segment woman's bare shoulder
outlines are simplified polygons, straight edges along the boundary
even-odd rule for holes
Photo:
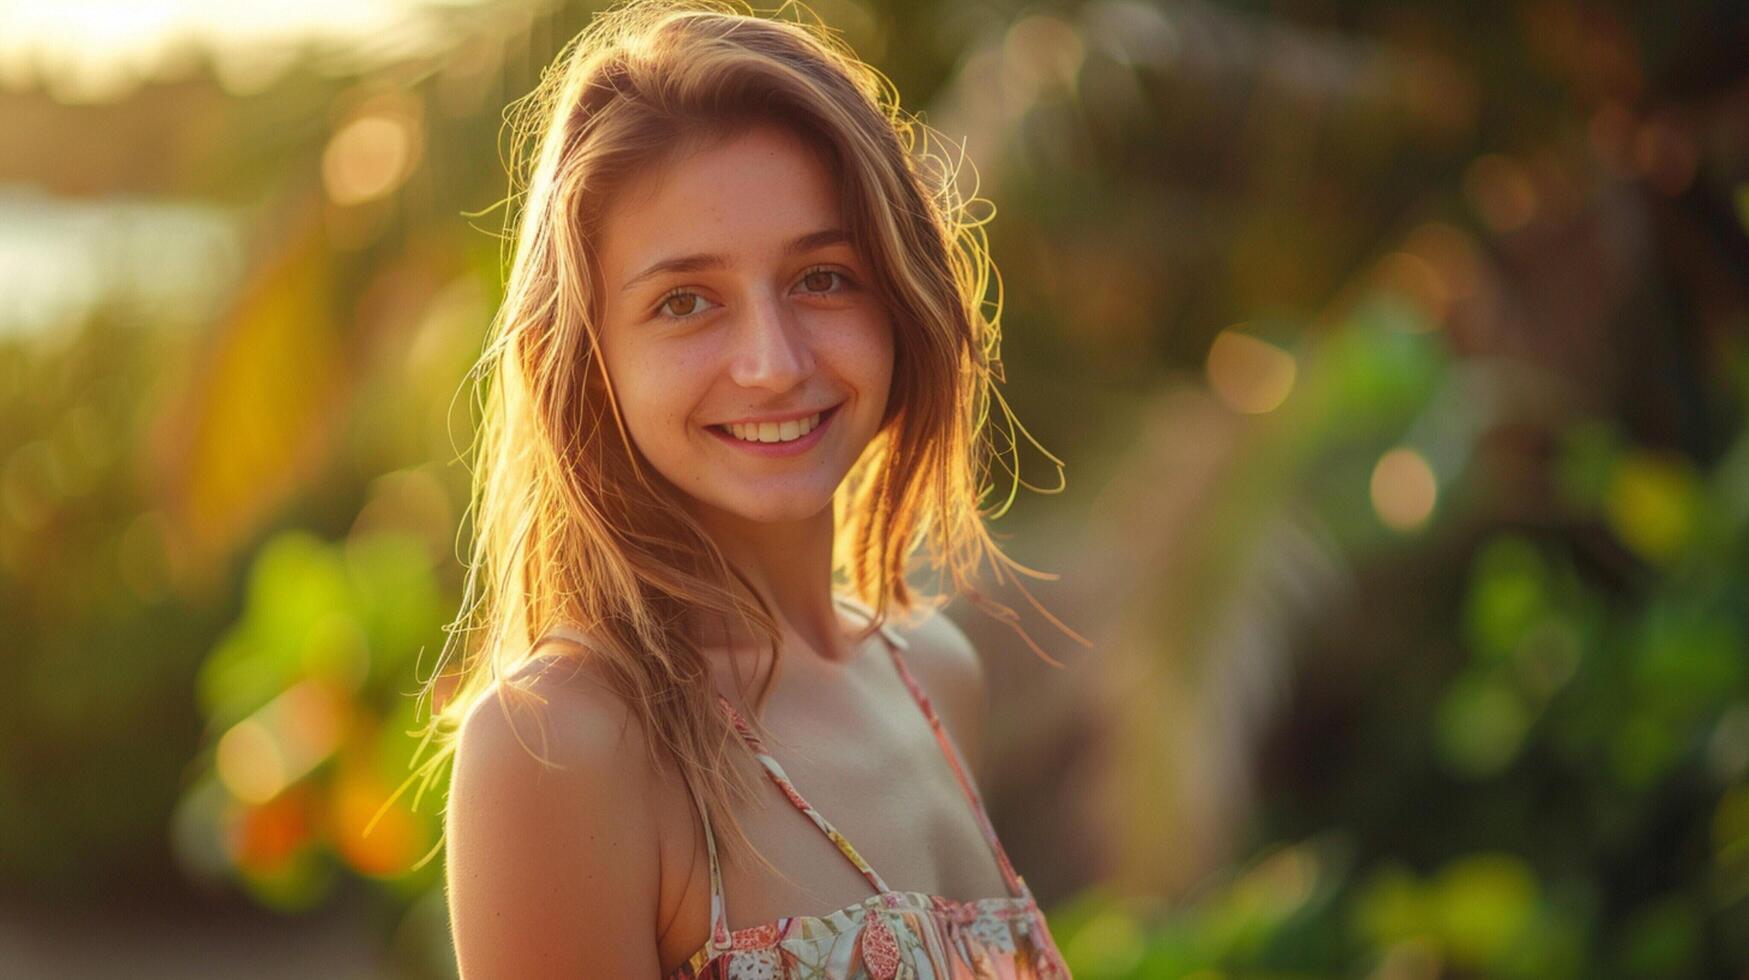
[[[635,716],[624,698],[615,693],[586,654],[549,641],[505,676],[486,689],[463,720],[458,751],[471,740],[478,747],[507,748],[511,742],[526,745],[530,739],[540,739],[574,762],[597,765],[614,762],[641,746]]]
[[[598,678],[585,659],[561,655],[535,656],[489,689],[468,712],[459,732],[447,814],[449,898],[458,956],[468,977],[595,975],[610,963],[609,975],[651,975],[658,971],[653,930],[660,872],[657,834],[647,809],[649,772],[641,731],[629,705]]]

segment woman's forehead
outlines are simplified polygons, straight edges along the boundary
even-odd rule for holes
[[[796,239],[829,229],[844,229],[839,186],[821,156],[799,137],[777,126],[758,126],[704,146],[650,172],[634,178],[607,211],[602,227],[602,250],[608,276],[627,280],[649,265],[680,255],[706,254],[749,258],[780,257]]]

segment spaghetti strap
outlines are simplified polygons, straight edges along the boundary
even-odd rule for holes
[[[910,644],[885,622],[877,629],[903,683],[930,726],[946,762],[964,792],[980,830],[992,852],[1012,897],[1032,899],[1030,888],[1013,867],[989,819],[980,796],[953,741],[941,723],[929,699],[907,665],[900,651]],[[789,802],[809,818],[880,895],[892,896],[892,889],[830,821],[800,794],[779,762],[772,755],[728,698],[718,691],[716,700],[739,736]],[[715,948],[729,945],[732,937],[726,923],[726,901],[722,888],[716,849],[703,804],[695,792],[694,798],[706,823],[707,844],[710,848],[712,883],[712,909],[711,942]],[[871,613],[838,596],[835,600],[870,621]]]
[[[994,831],[965,763],[900,652],[910,644],[887,623],[874,624],[871,613],[834,597],[870,621],[872,632],[880,632],[899,676],[931,728],[938,745],[969,803],[1011,892],[1009,896],[964,900],[920,892],[894,892],[823,815],[804,799],[740,713],[720,691],[715,698],[731,727],[792,805],[811,820],[880,894],[820,915],[785,916],[739,930],[729,929],[718,854],[705,803],[696,790],[691,794],[705,824],[712,892],[710,934],[706,942],[664,978],[668,980],[706,980],[713,977],[752,976],[781,980],[815,977],[961,976],[970,974],[1066,979],[1069,975],[1044,917],[1023,878],[1016,873]]]
[[[727,926],[726,903],[722,882],[718,853],[708,813],[703,801],[693,784],[688,783],[688,788],[702,821],[708,851],[710,886],[710,935],[707,948],[713,953],[732,948],[731,934]]]
[[[1018,897],[1031,897],[1030,889],[1011,863],[989,818],[980,795],[967,773],[963,758],[936,715],[926,695],[911,674],[896,645],[890,648],[893,661],[926,717],[949,765],[967,797],[980,829],[997,861],[1001,872],[1012,894]]]
[[[881,895],[891,891],[883,879],[866,861],[844,836],[816,809],[802,797],[780,765],[769,753],[730,701],[719,692],[716,700],[729,717],[737,732],[790,803],[807,816],[835,845]]]
[[[909,644],[884,622],[879,630],[888,642],[887,647],[897,671],[931,728],[945,759],[968,799],[979,827],[997,861],[1001,873],[1011,893],[1017,897],[1031,898],[1030,888],[1012,865],[988,816],[987,811],[966,767],[963,757],[937,715],[930,700],[910,670],[900,652],[901,648],[909,648]]]

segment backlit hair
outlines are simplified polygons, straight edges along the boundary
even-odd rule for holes
[[[603,295],[597,240],[604,211],[627,181],[756,122],[779,122],[820,153],[838,180],[844,217],[894,329],[894,373],[882,426],[835,495],[834,579],[881,622],[944,598],[916,594],[905,577],[918,549],[958,593],[1013,626],[1040,657],[1052,661],[1019,627],[1017,614],[977,588],[980,564],[1047,579],[1004,556],[984,525],[1014,500],[1018,439],[1025,434],[997,391],[1000,296],[981,223],[955,188],[959,167],[923,145],[929,131],[899,108],[894,86],[820,25],[762,16],[737,3],[664,1],[612,7],[569,44],[512,113],[512,222],[506,292],[473,372],[481,415],[472,449],[471,554],[461,607],[427,688],[434,708],[419,749],[437,751],[414,775],[429,785],[469,710],[491,693],[522,693],[513,674],[535,654],[531,644],[556,626],[572,626],[590,639],[589,666],[638,714],[652,753],[666,750],[734,845],[751,846],[733,815],[735,798],[750,799],[752,787],[721,756],[733,740],[690,623],[735,616],[775,651],[780,637],[772,611],[733,588],[746,582],[630,441],[597,345]],[[997,505],[985,507],[992,461],[1002,462],[1015,481]],[[776,677],[775,664],[756,702],[761,705]]]

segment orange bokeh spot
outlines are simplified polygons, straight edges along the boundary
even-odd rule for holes
[[[329,829],[334,847],[348,864],[360,873],[375,876],[388,876],[410,872],[426,834],[424,828],[401,799],[384,807],[393,790],[366,773],[354,769],[343,773],[336,780],[330,802]]]
[[[242,808],[231,828],[232,856],[239,868],[250,873],[266,875],[282,869],[299,850],[308,844],[311,838],[310,801],[306,792],[295,790],[283,793],[264,803]]]

